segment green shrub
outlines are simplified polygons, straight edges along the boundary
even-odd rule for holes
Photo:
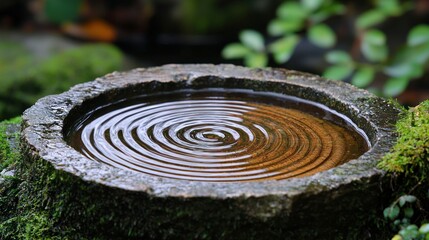
[[[388,220],[392,222],[391,225],[392,229],[398,233],[392,237],[392,240],[418,240],[429,239],[429,224],[425,223],[420,226],[412,223],[411,221],[415,214],[415,210],[418,200],[415,196],[411,195],[403,195],[396,200],[388,207],[383,211],[384,217]]]
[[[242,30],[239,35],[239,42],[228,44],[222,51],[223,57],[227,59],[243,59],[246,66],[253,67],[264,67],[269,64],[270,55],[277,64],[283,64],[289,61],[299,43],[307,39],[312,44],[328,51],[324,58],[329,65],[323,72],[324,77],[335,80],[349,80],[358,87],[367,88],[383,96],[389,97],[396,96],[403,92],[412,80],[421,78],[426,71],[425,67],[429,65],[429,25],[423,23],[412,27],[402,45],[398,47],[390,47],[389,40],[381,26],[390,19],[407,16],[410,11],[416,9],[415,2],[408,0],[403,1],[395,0],[375,0],[370,8],[356,15],[353,4],[332,0],[295,0],[293,1],[286,1],[277,8],[276,16],[267,26],[268,37],[254,30]],[[338,16],[342,17],[342,21],[335,21],[345,23],[343,29],[350,29],[352,41],[346,50],[342,49],[337,43],[340,35],[327,22]],[[382,80],[382,86],[373,83],[376,78]]]
[[[120,69],[122,64],[122,54],[116,47],[106,44],[89,44],[59,53],[39,63],[20,45],[13,43],[0,43],[0,48],[9,51],[0,51],[0,77],[2,86],[0,89],[0,120],[12,117],[19,115],[41,97],[62,92],[76,84],[92,80],[107,73]]]

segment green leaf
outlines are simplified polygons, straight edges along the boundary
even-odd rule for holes
[[[405,217],[410,219],[414,214],[414,212],[413,208],[409,207],[410,208],[406,208],[402,211],[404,211],[404,215]]]
[[[366,32],[364,36],[363,41],[371,45],[376,45],[380,46],[385,44],[386,42],[386,37],[384,33],[378,30],[374,30],[374,29]]]
[[[396,234],[397,235],[393,236],[392,240],[402,240],[404,239],[400,236],[402,235]]]
[[[401,13],[401,7],[398,1],[396,0],[378,0],[380,1],[376,1],[378,8],[385,13],[389,15],[397,15]]]
[[[419,64],[424,64],[428,61],[429,57],[429,41],[427,42],[419,45],[413,46],[409,46],[402,50],[398,52],[399,53],[395,55],[395,62],[411,62]]]
[[[396,218],[399,215],[400,209],[397,205],[393,205],[393,206],[388,207],[383,211],[384,217],[392,220]]]
[[[367,59],[371,61],[378,62],[384,61],[387,57],[388,53],[388,50],[385,44],[386,42],[386,38],[383,32],[382,32],[378,30],[371,30],[366,32],[363,38],[363,40],[361,44],[361,50],[363,54]]]
[[[418,228],[415,224],[411,224],[407,226],[399,231],[399,234],[402,236],[407,240],[409,240],[416,239],[418,236],[419,235]]]
[[[334,80],[342,80],[346,78],[351,74],[353,70],[353,66],[351,65],[336,65],[329,67],[324,71],[323,76],[326,78]]]
[[[294,32],[298,30],[302,29],[303,23],[303,21],[296,19],[284,20],[286,19],[276,19],[272,21],[271,21],[268,26],[268,33],[272,36],[277,36],[282,35],[288,33]]]
[[[382,22],[386,19],[386,14],[382,11],[375,9],[374,10],[370,10],[364,13],[357,18],[356,23],[357,27],[361,29],[366,29],[373,26],[378,24]]]
[[[403,195],[405,196],[401,196],[399,199],[399,204],[401,207],[405,205],[404,204],[408,202],[408,203],[412,203],[416,201],[418,199],[415,196],[411,195]]]
[[[310,11],[313,11],[317,9],[323,4],[324,0],[301,0],[301,3],[304,7]]]
[[[310,41],[314,44],[320,47],[325,47],[323,48],[331,47],[335,44],[336,40],[336,36],[332,29],[325,24],[319,24],[312,26],[308,31],[308,36]]]
[[[402,235],[397,234],[390,240],[402,240],[404,239],[400,236]]]
[[[420,226],[422,227],[419,228],[419,232],[422,234],[428,234],[429,232],[429,223],[426,223]]]
[[[424,64],[428,61],[429,57],[429,42],[427,42],[414,47],[413,46],[412,52],[412,54],[411,52],[413,58],[412,61],[414,61],[417,63]]]
[[[384,95],[389,97],[393,97],[398,95],[404,91],[408,85],[409,81],[409,78],[405,77],[401,77],[397,78],[392,78],[387,81],[383,88],[383,93]]]
[[[429,42],[429,26],[427,25],[420,25],[413,27],[409,34],[408,33],[407,44],[410,46],[414,46]]]
[[[227,59],[242,58],[246,56],[247,54],[251,52],[247,47],[240,43],[230,43],[232,44],[228,44],[222,51],[222,54],[223,58]]]
[[[381,46],[367,45],[363,45],[361,49],[364,56],[369,60],[375,62],[380,62],[384,61],[387,57],[388,53],[388,50],[386,46]]]
[[[292,55],[295,49],[295,48],[299,41],[299,37],[296,35],[291,35],[284,37],[276,41],[269,46],[269,50],[273,53],[275,61],[278,63],[284,63],[288,61]]]
[[[368,86],[374,79],[375,72],[374,68],[368,67],[362,67],[355,73],[351,81],[352,84],[358,87],[363,88]]]
[[[296,2],[286,2],[282,4],[281,4],[277,10],[277,14],[279,18],[284,19],[297,19],[302,20],[306,18],[309,14],[309,13],[306,8],[305,8],[300,4]]]
[[[383,72],[392,77],[403,77],[416,78],[422,76],[424,73],[423,65],[410,62],[406,61],[408,62],[404,62],[391,66],[387,66],[387,67],[383,69]]]
[[[267,55],[264,53],[253,53],[247,55],[244,60],[245,60],[245,64],[246,66],[254,68],[265,67],[267,66],[268,60]]]
[[[244,31],[240,32],[239,37],[242,43],[246,46],[256,51],[262,51],[264,48],[264,40],[263,36],[259,32],[252,30],[242,30]]]
[[[345,8],[346,9],[344,5],[339,3],[332,3],[330,4],[323,5],[321,9],[320,9],[316,12],[312,13],[309,17],[311,18],[312,22],[317,23],[321,22],[332,16],[337,14],[341,14],[345,12]]]
[[[325,57],[328,62],[332,64],[337,64],[342,63],[344,64],[353,62],[352,61],[352,59],[348,53],[344,51],[338,50],[333,50],[335,51],[330,51]]]

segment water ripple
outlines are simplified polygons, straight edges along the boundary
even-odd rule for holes
[[[70,145],[91,159],[113,166],[132,170],[156,176],[199,181],[253,181],[307,176],[336,166],[359,156],[368,149],[367,141],[358,133],[345,127],[301,111],[306,109],[305,104],[289,97],[274,97],[261,94],[229,90],[229,92],[200,90],[194,92],[178,92],[148,97],[143,96],[100,109],[83,118],[82,122],[78,122],[67,138]]]

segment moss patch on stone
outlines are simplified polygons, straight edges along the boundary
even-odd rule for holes
[[[18,117],[7,121],[0,122],[0,164],[1,168],[0,183],[0,239],[86,239],[80,233],[66,226],[61,227],[62,216],[61,211],[66,203],[62,199],[70,199],[64,196],[70,192],[57,189],[58,192],[52,192],[52,183],[58,180],[58,174],[51,174],[51,172],[45,172],[37,171],[32,165],[25,162],[21,150],[17,144],[20,134],[18,130],[22,118]],[[14,173],[5,177],[4,172]]]
[[[52,141],[59,122],[44,111],[33,108],[24,113],[22,125],[21,150],[11,149],[20,155],[13,166],[16,174],[0,185],[0,239],[271,239],[363,239],[370,238],[382,239],[380,230],[383,226],[382,217],[382,204],[387,192],[380,193],[380,189],[386,189],[387,182],[383,179],[382,172],[375,168],[376,160],[393,144],[393,140],[378,142],[379,149],[372,150],[373,158],[368,154],[363,159],[365,166],[355,160],[336,170],[347,174],[338,174],[332,170],[316,181],[297,179],[293,182],[269,182],[255,186],[246,183],[230,188],[230,184],[184,182],[141,176],[133,178],[133,173],[106,167],[82,160],[80,156],[64,154],[64,150],[53,153],[62,143]],[[127,81],[123,80],[126,74],[116,73],[94,82],[75,87],[70,99],[66,100],[58,97],[44,98],[35,106],[53,106],[46,109],[69,109],[76,97],[97,93],[102,89],[112,90],[102,97],[113,98],[118,84],[123,83],[131,89],[131,83],[144,77],[151,82],[144,91],[160,89],[161,85],[171,88],[196,83],[201,79],[201,84],[194,87],[206,87],[203,83],[209,80],[215,72],[234,71],[242,80],[235,83],[249,82],[245,77],[269,79],[279,73],[260,70],[243,75],[247,70],[230,66],[210,66],[187,67],[175,73],[171,71],[182,66],[168,66],[163,70],[135,70]],[[313,88],[327,90],[316,96],[338,97],[340,86],[335,83],[327,89],[318,85],[314,86],[301,79],[302,89],[309,85]],[[379,126],[376,137],[384,141],[392,131],[394,118],[390,124],[373,123]],[[124,179],[123,183],[135,183],[134,179],[140,180],[141,185],[138,191],[122,188],[117,179]],[[358,113],[366,119],[378,115],[373,109],[377,106],[370,105]],[[367,92],[358,92],[358,95],[343,94],[344,102],[354,102],[355,96],[363,100]],[[279,86],[297,90],[301,86],[295,82]],[[95,170],[98,182],[87,176],[90,169]],[[141,84],[133,87],[133,95],[142,90]],[[347,106],[339,100],[337,111],[341,111]],[[286,192],[284,184],[290,184],[292,192]],[[84,169],[86,175],[78,174],[77,167]],[[304,187],[303,192],[298,194],[297,184]],[[201,75],[204,68],[209,69],[209,75]],[[186,188],[189,194],[176,194]],[[43,134],[29,129],[44,129]],[[260,82],[264,89],[270,85]],[[148,180],[158,184],[149,186]],[[214,195],[210,189],[220,190]],[[189,69],[199,69],[189,74]],[[229,85],[234,79],[225,80]],[[243,191],[242,195],[234,195],[239,191]],[[101,184],[111,180],[110,185]],[[73,164],[79,162],[83,165],[79,166]],[[148,75],[139,75],[140,71]],[[343,185],[340,181],[349,181]],[[47,141],[38,142],[39,138]],[[267,189],[267,194],[260,194]]]
[[[418,179],[420,182],[426,180],[429,175],[429,100],[426,100],[417,106],[408,110],[403,116],[401,120],[397,122],[396,126],[399,136],[396,145],[392,148],[391,152],[384,156],[378,166],[381,168],[390,172],[396,172],[403,173],[407,176],[411,176]]]
[[[15,150],[14,152],[12,148],[10,145],[8,140],[12,137],[16,139],[18,138],[18,134],[17,132],[11,133],[15,136],[10,136],[12,135],[8,132],[8,127],[12,124],[19,124],[21,121],[21,117],[18,117],[11,119],[0,123],[0,172],[18,160],[19,155]]]
[[[18,144],[18,140],[20,136],[19,125],[21,121],[21,117],[17,117],[10,120],[0,122],[0,214],[0,239],[60,239],[65,235],[53,234],[54,224],[59,218],[52,218],[51,210],[58,210],[54,208],[49,208],[43,209],[43,207],[49,205],[41,203],[47,201],[43,196],[49,196],[43,188],[39,187],[34,188],[35,184],[30,182],[28,176],[31,172],[27,171],[23,171],[23,158]],[[41,182],[34,179],[30,179],[36,182]],[[37,191],[39,195],[35,194]]]
[[[18,150],[11,145],[11,139],[13,138],[17,139],[19,135],[18,131],[12,133],[7,130],[12,126],[17,124],[21,121],[20,117],[6,121],[0,122],[0,239],[8,239],[9,233],[7,232],[12,232],[11,228],[7,227],[10,219],[16,212],[16,200],[19,193],[19,185],[20,181],[14,176],[15,167],[21,156]]]

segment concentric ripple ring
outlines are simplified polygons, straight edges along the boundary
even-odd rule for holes
[[[213,181],[217,182],[274,180],[307,176],[332,168],[359,156],[369,149],[369,141],[347,119],[336,112],[307,101],[288,96],[239,90],[202,89],[204,90],[183,90],[137,97],[116,102],[98,109],[81,118],[67,137],[69,144],[89,158],[113,166],[162,177],[199,181]]]

